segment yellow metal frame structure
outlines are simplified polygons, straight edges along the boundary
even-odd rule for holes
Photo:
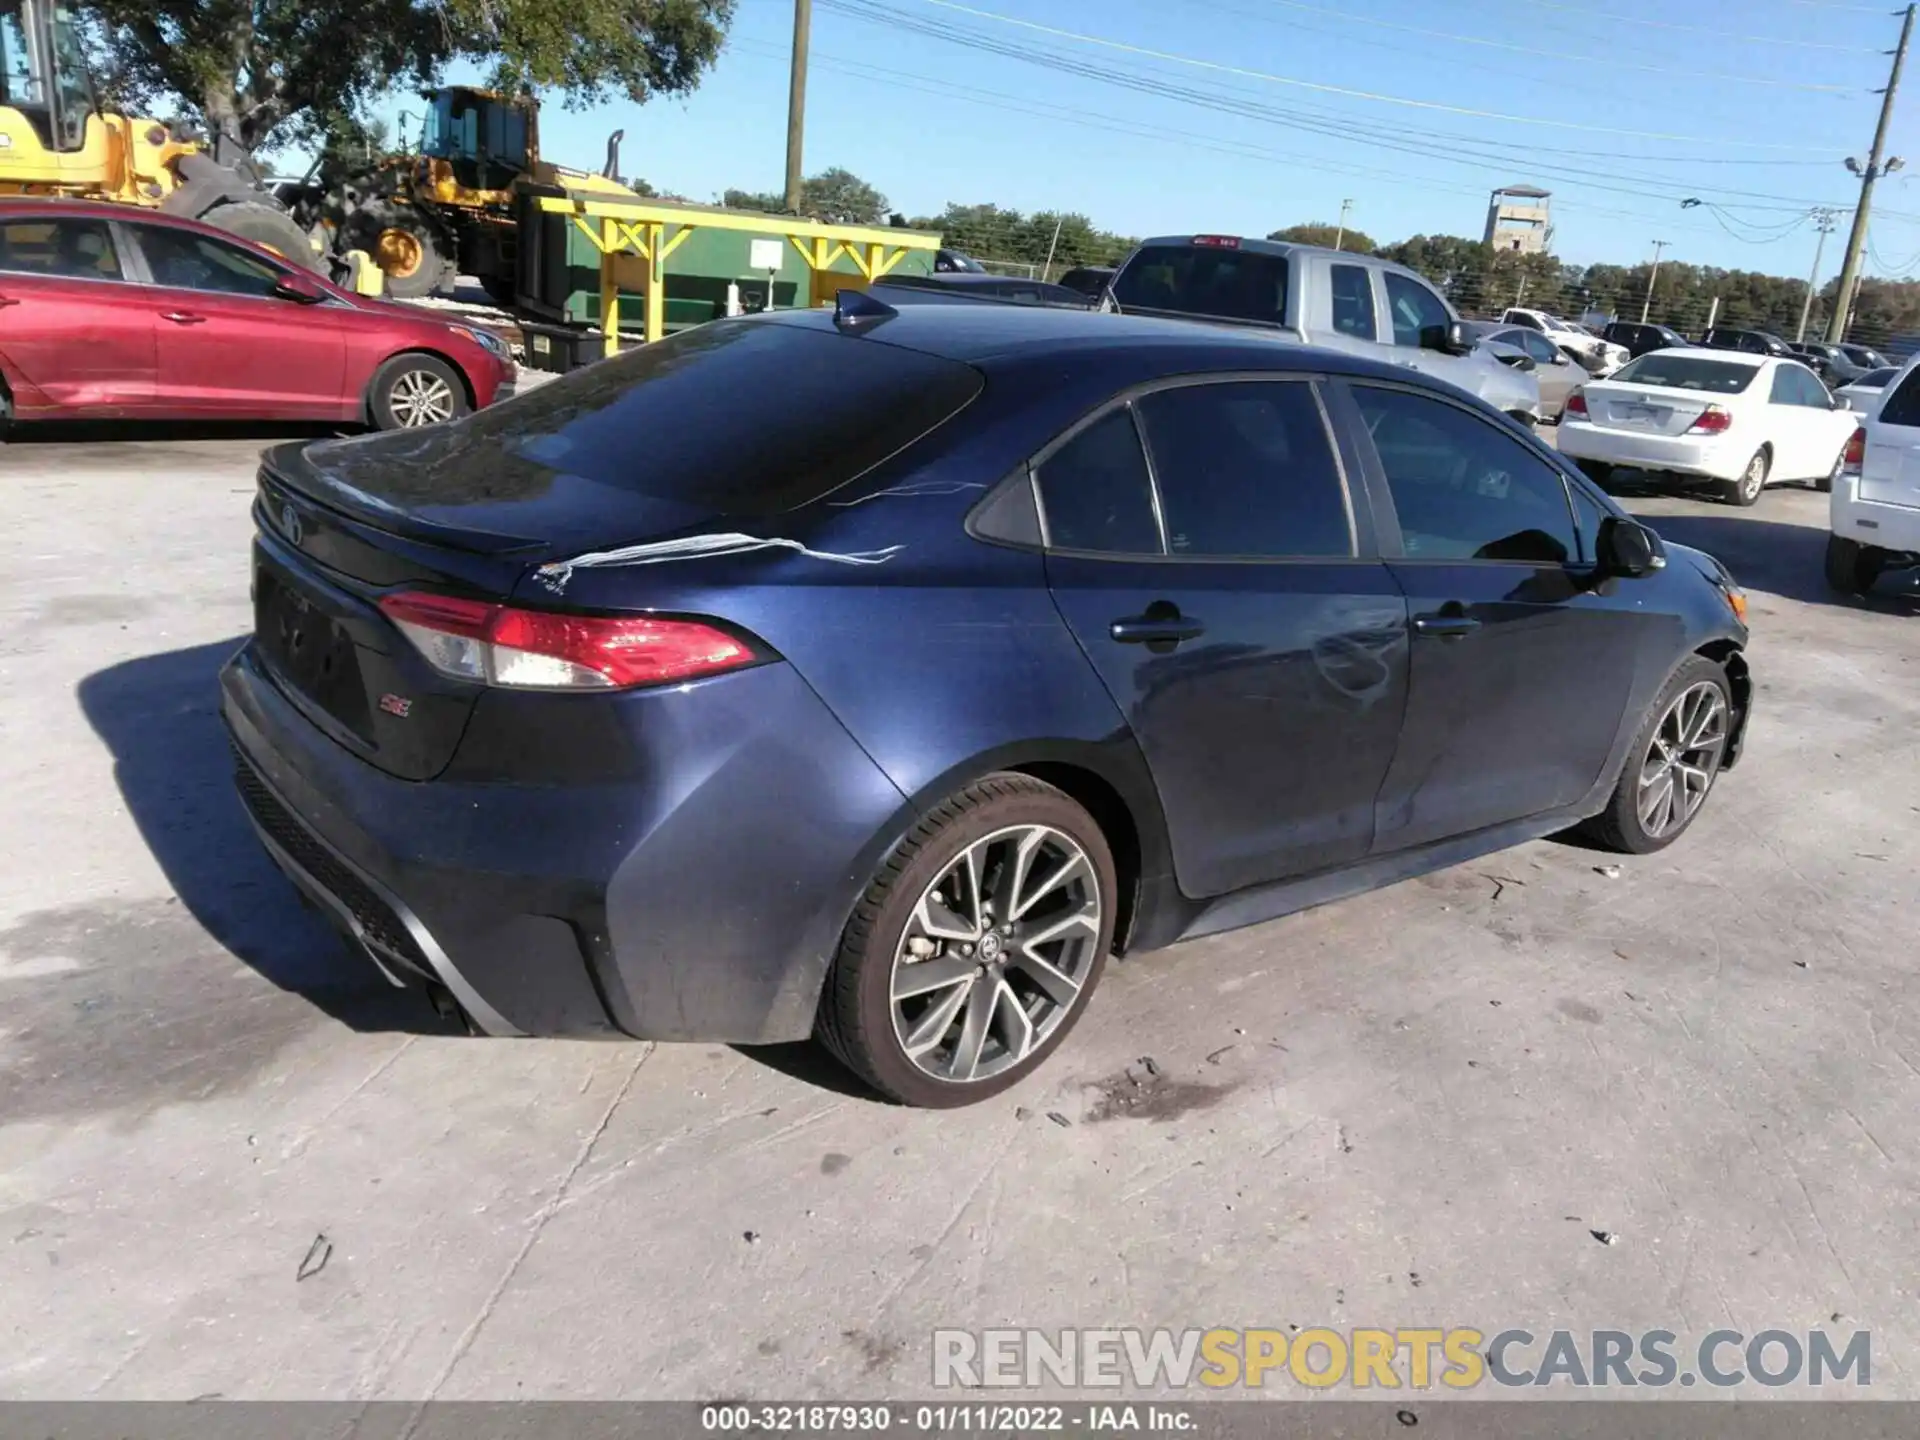
[[[663,204],[541,197],[541,210],[568,216],[600,252],[600,309],[606,356],[618,352],[619,290],[616,278],[616,257],[632,252],[646,262],[646,340],[652,343],[665,334],[665,261],[698,228],[739,231],[769,237],[784,237],[815,274],[827,271],[842,254],[848,257],[863,281],[873,283],[893,271],[911,250],[937,251],[942,238],[932,233],[879,227],[829,224],[791,217]]]

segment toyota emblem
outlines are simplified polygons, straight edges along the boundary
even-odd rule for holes
[[[297,510],[289,503],[283,505],[280,516],[283,531],[291,543],[298,547],[303,536],[303,524]]]

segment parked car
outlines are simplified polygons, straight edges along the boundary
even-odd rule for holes
[[[1241,330],[1035,307],[884,304],[846,291],[837,307],[718,321],[602,362],[452,427],[270,449],[255,504],[257,631],[221,676],[242,796],[271,855],[389,974],[439,988],[484,1031],[764,1043],[818,1036],[872,1086],[915,1105],[954,1106],[995,1094],[1039,1066],[1083,1013],[1108,957],[1269,918],[1583,823],[1599,844],[1644,854],[1682,835],[1739,749],[1751,699],[1742,593],[1715,560],[1659,538],[1484,403],[1421,371]]]
[[[1506,360],[1509,355],[1525,359],[1532,370],[1539,391],[1542,416],[1545,423],[1557,423],[1569,395],[1590,377],[1585,368],[1543,334],[1523,327],[1502,325],[1495,322],[1466,322],[1468,331],[1500,358]]]
[[[1511,306],[1502,316],[1503,323],[1529,329],[1543,334],[1591,373],[1598,375],[1609,374],[1631,358],[1625,347],[1609,341],[1584,328],[1541,310]]]
[[[512,393],[516,371],[507,343],[490,333],[432,312],[355,295],[268,251],[203,223],[101,202],[0,199],[0,420],[174,418],[364,421],[381,428],[411,427],[455,418]]]
[[[987,273],[982,265],[971,256],[957,250],[943,247],[935,251],[934,273],[971,273],[982,274]]]
[[[1888,571],[1920,567],[1920,378],[1920,358],[1902,368],[1877,408],[1864,414],[1842,471],[1836,476],[1830,501],[1830,532],[1825,561],[1825,575],[1831,587],[1845,594],[1864,594]]]
[[[1066,287],[1080,292],[1095,300],[1101,299],[1116,273],[1113,267],[1084,266],[1069,269],[1060,276],[1058,283]]]
[[[1713,481],[1723,499],[1744,506],[1754,505],[1770,479],[1829,482],[1841,465],[1842,454],[1858,419],[1840,407],[1814,374],[1799,362],[1744,354],[1661,351],[1634,360],[1609,380],[1590,383],[1570,398],[1558,436],[1559,448],[1602,484],[1618,469],[1633,469]]]
[[[1724,327],[1710,328],[1702,334],[1699,344],[1706,348],[1740,351],[1744,353],[1785,358],[1798,358],[1783,339],[1768,332]]]
[[[1668,326],[1648,323],[1615,321],[1605,327],[1604,338],[1626,350],[1631,358],[1669,348],[1678,349],[1691,348],[1692,342]]]
[[[1886,366],[1864,372],[1852,382],[1837,389],[1834,394],[1848,409],[1858,413],[1870,413],[1885,396],[1886,388],[1900,372],[1897,367]]]
[[[1898,368],[1893,362],[1871,347],[1853,343],[1843,343],[1838,347],[1857,365],[1868,370],[1891,367]]]
[[[1122,262],[1104,301],[1108,308],[1127,313],[1202,321],[1260,331],[1276,339],[1314,344],[1372,359],[1389,360],[1450,381],[1527,425],[1538,423],[1542,412],[1536,380],[1478,349],[1451,306],[1418,273],[1378,258],[1324,248],[1227,235],[1196,235],[1149,238]]]
[[[1850,383],[1872,368],[1858,365],[1839,345],[1816,342],[1788,342],[1789,350],[1815,371],[1830,388],[1837,388]]]
[[[896,275],[887,277],[873,286],[875,291],[885,291],[888,303],[912,303],[928,295],[962,299],[1086,309],[1095,303],[1079,291],[1033,279],[972,272],[937,272],[928,276]]]

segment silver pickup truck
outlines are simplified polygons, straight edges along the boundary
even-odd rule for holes
[[[1413,368],[1454,383],[1524,424],[1541,421],[1540,391],[1534,375],[1503,362],[1475,342],[1447,301],[1419,274],[1383,259],[1311,246],[1226,235],[1191,235],[1147,239],[1121,264],[1108,289],[1105,306],[1113,310],[1271,329],[1278,338],[1347,352]]]

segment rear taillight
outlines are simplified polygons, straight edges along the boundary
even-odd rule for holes
[[[599,616],[528,610],[417,591],[383,596],[379,607],[433,667],[447,676],[499,687],[550,690],[609,690],[684,681],[746,666],[758,658],[744,642],[710,625],[694,621],[638,616]]]
[[[1587,403],[1583,392],[1575,391],[1567,397],[1564,407],[1564,415],[1586,419],[1589,415]]]
[[[1717,434],[1725,432],[1730,428],[1733,418],[1729,411],[1717,405],[1709,405],[1692,424],[1686,433],[1691,434]]]
[[[1858,427],[1848,442],[1843,453],[1843,470],[1847,472],[1858,473],[1863,465],[1866,442],[1866,432],[1864,427]]]

